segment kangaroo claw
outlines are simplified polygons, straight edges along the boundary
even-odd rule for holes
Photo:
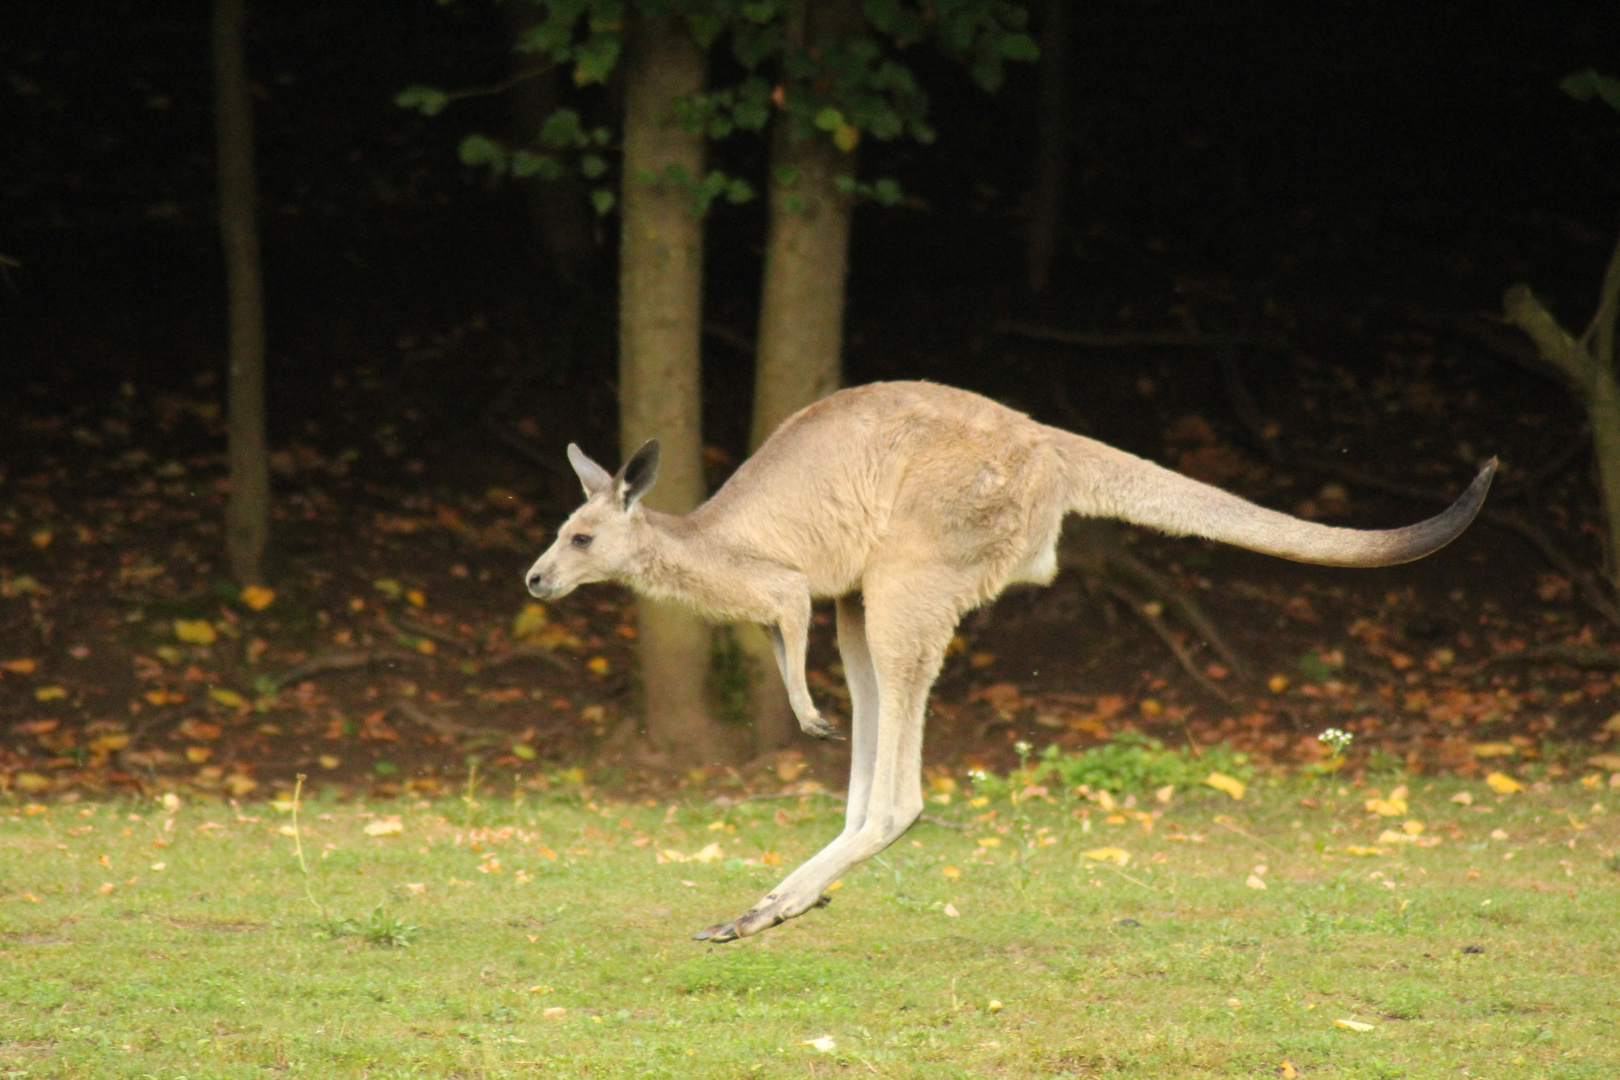
[[[801,729],[807,734],[821,740],[841,740],[845,738],[839,731],[818,715],[808,719],[800,718]]]

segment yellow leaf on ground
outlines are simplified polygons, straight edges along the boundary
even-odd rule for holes
[[[1423,822],[1418,820],[1412,819],[1403,823],[1402,830],[1409,835],[1415,836],[1423,832],[1425,827]]]
[[[0,669],[15,674],[33,674],[37,669],[37,661],[31,658],[17,658],[0,662]]]
[[[1252,889],[1265,890],[1267,887],[1262,878],[1255,874],[1251,873],[1247,878],[1245,884]]]
[[[1174,792],[1175,785],[1171,784],[1160,788],[1155,791],[1155,800],[1161,804],[1168,804],[1172,801]]]
[[[274,590],[267,587],[254,585],[244,588],[239,595],[239,598],[244,605],[254,611],[262,611],[273,603],[276,594]]]
[[[1278,1067],[1277,1071],[1282,1080],[1296,1080],[1299,1074],[1297,1070],[1289,1060],[1285,1059]]]
[[[1098,861],[1110,861],[1120,866],[1126,865],[1131,857],[1129,851],[1116,847],[1103,847],[1084,852],[1085,857]]]
[[[1496,793],[1505,795],[1519,792],[1523,790],[1523,785],[1505,774],[1500,772],[1493,772],[1485,778],[1486,783]]]
[[[1392,799],[1375,798],[1366,800],[1365,805],[1367,811],[1383,816],[1389,817],[1398,816],[1405,813],[1408,808],[1404,799]]]
[[[807,1045],[823,1053],[829,1053],[836,1049],[836,1042],[834,1037],[830,1035],[825,1035],[802,1041],[801,1045]]]
[[[31,794],[46,790],[53,786],[52,781],[47,777],[38,773],[23,771],[15,774],[13,781],[18,790]]]
[[[1367,1023],[1350,1019],[1336,1019],[1334,1022],[1336,1027],[1357,1032],[1364,1032],[1374,1030],[1374,1025]]]
[[[1376,841],[1381,844],[1398,844],[1415,842],[1415,835],[1386,829],[1382,831]]]
[[[1470,792],[1464,791],[1454,794],[1449,801],[1463,805],[1472,805],[1473,798]]]
[[[247,702],[241,694],[231,689],[220,687],[209,688],[208,695],[209,699],[220,705],[230,708],[241,708],[246,706]]]
[[[181,641],[189,644],[204,645],[211,644],[217,639],[217,634],[212,624],[202,618],[197,620],[176,620],[173,625],[176,637]]]
[[[600,656],[589,658],[586,665],[587,669],[594,674],[601,676],[605,676],[610,670],[611,666],[609,661],[606,657]]]
[[[953,865],[948,865],[942,868],[942,874],[949,878],[961,878],[961,871]]]
[[[1204,783],[1226,793],[1236,800],[1243,800],[1246,788],[1242,782],[1224,774],[1211,772]]]
[[[376,836],[383,836],[399,834],[403,831],[403,825],[401,819],[396,817],[391,817],[368,823],[363,830],[367,835]]]
[[[712,862],[722,857],[721,845],[717,842],[712,842],[691,856],[692,861],[705,862]]]
[[[1518,747],[1511,743],[1505,742],[1486,742],[1473,744],[1471,748],[1475,757],[1482,758],[1512,756],[1518,754]]]
[[[1620,771],[1620,754],[1608,753],[1588,757],[1588,763],[1594,767],[1608,771]]]
[[[953,903],[947,902],[943,909],[943,913],[948,917],[959,917],[960,913],[955,907]]]
[[[257,781],[250,777],[240,773],[233,773],[222,781],[225,787],[233,797],[238,798],[244,797],[257,789],[259,785]]]
[[[185,755],[188,760],[195,764],[201,764],[209,760],[212,755],[212,751],[208,747],[202,746],[191,746],[186,749]]]
[[[1377,847],[1353,845],[1349,845],[1342,849],[1348,854],[1362,856],[1366,856],[1377,855],[1385,853],[1385,849]]]
[[[68,696],[68,692],[64,687],[56,685],[37,688],[34,696],[39,702],[64,699]]]

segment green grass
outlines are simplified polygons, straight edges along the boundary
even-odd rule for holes
[[[1286,1059],[1305,1077],[1605,1077],[1620,1076],[1619,800],[1573,782],[1498,798],[1482,783],[1412,781],[1405,814],[1381,818],[1363,809],[1368,793],[1300,781],[1257,781],[1241,802],[1206,788],[1111,813],[1096,801],[955,797],[928,810],[965,830],[923,821],[887,853],[847,875],[830,906],[748,941],[714,948],[687,940],[701,925],[737,914],[838,829],[841,805],[816,795],[738,803],[610,804],[578,790],[431,803],[303,804],[298,822],[309,875],[301,874],[288,812],[263,804],[0,805],[0,1077],[765,1077],[818,1075],[1175,1078],[1273,1076]],[[1435,845],[1377,841],[1410,818]],[[691,855],[717,841],[722,853],[710,861],[657,861],[662,850]],[[374,837],[363,828],[397,813],[402,831]],[[1084,854],[1108,847],[1130,854],[1124,866]]]

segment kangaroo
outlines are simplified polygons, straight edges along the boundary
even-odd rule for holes
[[[1043,424],[977,394],[927,382],[890,382],[843,389],[792,415],[707,502],[683,516],[655,512],[638,505],[657,477],[658,443],[650,440],[612,476],[571,444],[567,453],[587,496],[524,579],[534,597],[552,600],[590,582],[615,581],[646,597],[683,603],[714,620],[767,626],[795,716],[806,733],[829,738],[835,730],[817,711],[806,684],[805,657],[813,598],[835,598],[837,641],[851,698],[851,770],[844,827],[837,837],[738,918],[700,930],[695,939],[724,943],[770,928],[828,902],[827,887],[850,868],[897,841],[922,811],[921,750],[926,700],[960,618],[1015,583],[1048,584],[1057,572],[1056,545],[1065,514],[1113,517],[1173,534],[1202,536],[1300,562],[1371,568],[1416,560],[1448,544],[1473,520],[1485,498],[1497,461],[1488,461],[1454,505],[1427,521],[1393,530],[1359,530],[1314,524],[1265,508],[1100,442]]]

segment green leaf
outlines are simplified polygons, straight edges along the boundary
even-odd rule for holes
[[[881,205],[886,206],[894,206],[901,202],[903,194],[900,184],[892,178],[882,178],[875,181],[871,187],[873,199]]]
[[[1559,84],[1562,90],[1577,100],[1588,101],[1595,97],[1600,98],[1613,108],[1620,110],[1620,78],[1601,74],[1594,69],[1588,69],[1566,76]]]
[[[394,99],[397,106],[408,109],[415,109],[425,116],[436,116],[445,108],[449,100],[446,92],[438,88],[418,85],[409,87],[399,93]]]
[[[845,125],[845,118],[840,110],[830,106],[825,106],[816,113],[814,120],[815,127],[822,131],[830,133]]]
[[[539,138],[542,144],[557,148],[569,148],[583,146],[587,140],[577,112],[571,109],[561,108],[552,112],[542,124],[539,134]]]
[[[733,204],[740,204],[750,201],[755,198],[756,193],[750,184],[745,179],[735,178],[728,181],[724,194],[727,201]]]
[[[580,170],[582,175],[588,179],[598,179],[607,172],[608,164],[601,156],[594,154],[584,154],[580,160]]]
[[[1034,63],[1039,59],[1039,49],[1031,35],[1020,33],[1006,34],[999,43],[999,51],[1003,59],[1020,62]]]
[[[562,166],[553,155],[518,148],[511,156],[511,172],[514,177],[519,179],[537,176],[545,180],[557,180],[563,173]]]
[[[608,188],[598,188],[592,190],[590,196],[593,207],[599,216],[606,216],[615,206],[616,200],[614,192]]]
[[[604,82],[615,66],[620,52],[620,40],[616,34],[604,34],[587,39],[575,49],[574,83],[579,86]]]
[[[502,145],[486,136],[478,134],[472,134],[465,137],[458,148],[458,155],[463,164],[473,167],[486,166],[497,176],[503,175],[507,167],[507,153]]]

